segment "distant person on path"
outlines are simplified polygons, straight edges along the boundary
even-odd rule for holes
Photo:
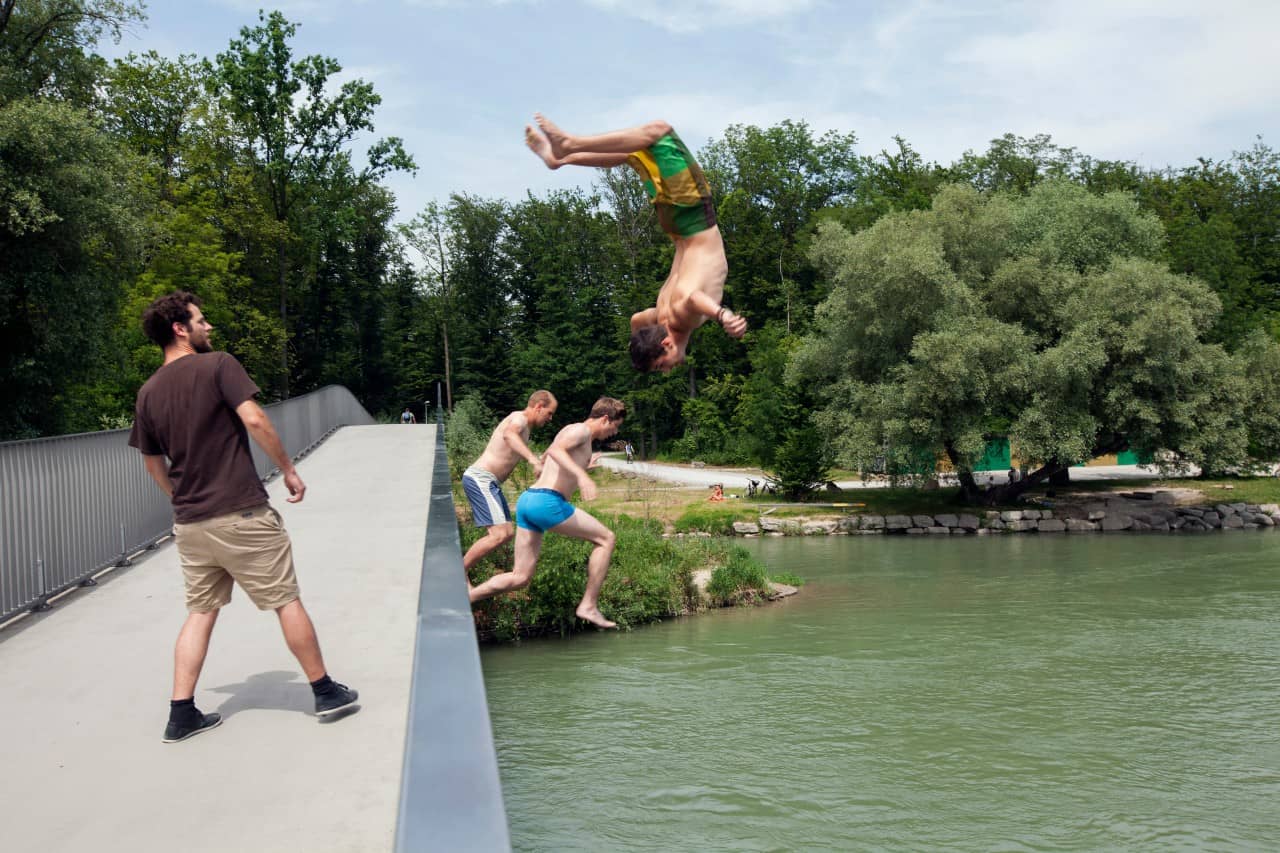
[[[625,444],[626,463],[633,463],[634,459],[634,448],[631,442],[628,440]]]
[[[543,473],[543,461],[527,446],[531,429],[543,426],[550,422],[557,408],[557,401],[550,391],[538,390],[531,395],[524,410],[510,413],[494,430],[486,447],[478,459],[463,472],[462,484],[471,508],[475,526],[487,529],[485,536],[473,543],[464,556],[463,565],[467,572],[489,553],[512,539],[515,534],[515,525],[501,485],[510,475],[522,457],[533,467],[535,478]]]
[[[176,544],[184,575],[188,615],[176,642],[173,692],[163,742],[177,742],[221,724],[219,713],[202,714],[194,705],[194,693],[220,609],[230,600],[233,584],[238,584],[259,609],[276,611],[287,644],[312,686],[317,716],[323,717],[353,706],[359,694],[329,677],[311,619],[300,601],[289,538],[279,514],[271,507],[250,455],[250,435],[280,469],[292,503],[302,502],[306,489],[266,414],[252,398],[260,391],[232,355],[213,351],[208,337],[212,327],[203,315],[199,298],[181,290],[155,300],[142,315],[145,333],[164,351],[164,363],[139,390],[130,444],[141,451],[147,471],[173,502]]]
[[[406,407],[402,413],[400,419],[402,424],[417,424],[416,417],[410,408]]]
[[[603,617],[598,606],[598,597],[608,571],[615,542],[614,533],[585,511],[568,503],[574,492],[580,490],[584,500],[594,500],[597,488],[588,473],[600,456],[592,453],[592,442],[607,439],[615,435],[625,416],[625,404],[611,397],[601,397],[594,403],[587,420],[562,428],[545,454],[545,465],[539,478],[518,500],[514,566],[511,572],[496,574],[470,591],[470,599],[473,603],[503,592],[524,588],[533,578],[541,550],[544,533],[548,531],[590,542],[594,547],[588,559],[586,588],[575,612],[576,616],[601,628],[614,628],[617,624]]]
[[[747,329],[747,320],[721,304],[728,266],[710,189],[700,167],[668,122],[657,120],[637,127],[590,136],[568,134],[540,114],[534,114],[537,127],[526,125],[526,144],[552,170],[564,165],[607,167],[629,164],[639,175],[656,210],[660,227],[675,242],[675,255],[670,272],[657,297],[656,306],[632,315],[630,349],[633,365],[638,370],[667,372],[684,361],[691,332],[713,317],[731,337],[741,338]]]

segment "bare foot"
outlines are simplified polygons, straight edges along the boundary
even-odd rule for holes
[[[570,153],[570,137],[556,125],[540,113],[535,113],[534,118],[538,125],[546,136],[549,143],[552,156],[558,160]]]
[[[600,628],[616,628],[616,623],[605,619],[598,608],[586,608],[580,605],[575,612],[576,617],[595,625]]]
[[[556,169],[561,165],[552,152],[550,143],[547,138],[530,125],[526,125],[526,144],[535,154],[539,156],[550,169]]]

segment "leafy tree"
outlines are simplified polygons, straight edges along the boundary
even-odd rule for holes
[[[791,432],[812,422],[810,402],[800,388],[787,382],[786,371],[787,361],[800,342],[799,336],[787,336],[782,323],[775,321],[756,331],[749,355],[752,370],[743,378],[742,387],[732,419],[733,444],[739,451],[739,461],[755,461],[768,468],[775,464],[777,452]]]
[[[398,254],[388,273],[383,304],[384,317],[381,326],[383,345],[384,375],[388,384],[384,394],[390,411],[395,412],[397,407],[423,400],[426,418],[433,418],[437,398],[436,385],[442,378],[439,336],[434,326],[438,320],[428,298],[421,290],[418,276],[404,257]]]
[[[400,228],[401,236],[419,253],[425,267],[421,280],[422,291],[429,295],[427,320],[438,332],[440,336],[445,397],[444,404],[448,410],[453,411],[452,364],[449,331],[455,303],[452,290],[453,280],[450,274],[450,258],[447,242],[450,238],[447,214],[436,202],[431,202],[407,224]]]
[[[96,413],[86,419],[91,403],[69,392],[74,386],[89,384],[112,362],[107,337],[98,332],[115,314],[121,287],[137,257],[141,214],[134,164],[78,107],[47,100],[24,99],[0,106],[0,253],[0,393],[6,403],[0,414],[0,436],[14,438],[96,427]]]
[[[857,231],[873,223],[882,216],[893,211],[927,209],[938,190],[951,180],[949,171],[935,163],[926,163],[917,151],[901,136],[895,136],[896,151],[882,150],[877,156],[864,159],[856,190],[851,199],[841,206],[818,211],[813,218],[813,223],[832,218],[851,231]]]
[[[144,19],[143,3],[124,0],[22,0],[0,0],[0,104],[25,97],[38,97],[63,100],[87,107],[95,100],[95,88],[104,66],[101,58],[89,52],[105,35],[118,43],[123,29],[130,24]]]
[[[503,249],[508,226],[506,202],[454,194],[446,210],[448,233],[446,248],[449,260],[447,284],[437,292],[450,294],[451,303],[449,307],[454,395],[476,391],[488,404],[498,407],[516,393],[512,388],[511,360],[514,349],[511,334],[513,321],[510,297],[510,259]]]
[[[1047,134],[1039,134],[1027,139],[1010,133],[991,141],[987,152],[980,155],[968,150],[951,168],[954,179],[964,181],[982,191],[1009,191],[1024,194],[1043,180],[1068,178],[1076,174],[1081,159],[1074,148],[1058,146]]]
[[[984,195],[969,187],[949,187],[938,195],[930,211],[890,214],[857,236],[830,222],[822,227],[810,255],[832,281],[832,294],[819,309],[815,330],[790,364],[791,379],[813,381],[823,402],[816,419],[842,463],[853,465],[884,453],[906,467],[921,454],[947,456],[960,474],[963,497],[970,501],[1002,502],[1082,460],[1125,449],[1171,451],[1175,460],[1215,469],[1244,459],[1248,439],[1241,412],[1243,387],[1225,350],[1203,340],[1218,311],[1218,300],[1203,282],[1170,272],[1156,262],[1162,238],[1158,221],[1121,193],[1098,196],[1063,180],[1038,183],[1026,196]],[[995,431],[1006,427],[1010,437],[1038,466],[1027,480],[981,493],[971,469]]]
[[[1165,258],[1173,270],[1195,276],[1209,284],[1223,302],[1223,309],[1212,331],[1214,340],[1229,343],[1237,341],[1260,322],[1261,298],[1253,284],[1251,270],[1241,254],[1241,236],[1236,220],[1237,177],[1229,166],[1202,159],[1197,166],[1150,176],[1141,193],[1147,205],[1160,217],[1168,236]]]
[[[539,387],[551,388],[566,411],[585,413],[601,394],[621,395],[619,384],[624,370],[621,358],[629,328],[612,296],[623,264],[612,223],[596,211],[597,199],[578,191],[552,193],[544,200],[531,198],[510,208],[504,250],[510,261],[513,308],[512,393],[519,395]],[[513,406],[523,402],[517,397],[504,401]]]
[[[790,430],[776,454],[772,474],[769,478],[770,483],[783,495],[793,500],[806,497],[828,480],[827,448],[818,429],[811,425]]]
[[[102,106],[106,128],[132,151],[153,163],[160,198],[169,201],[173,199],[172,183],[191,167],[185,161],[186,150],[194,144],[193,129],[209,106],[206,91],[209,69],[192,55],[180,55],[175,61],[162,57],[153,50],[141,56],[132,53],[116,62],[106,74],[106,91]]]
[[[239,38],[231,41],[228,51],[217,56],[215,84],[225,109],[238,121],[250,148],[270,209],[278,223],[288,223],[304,184],[332,174],[334,161],[342,157],[347,145],[360,133],[373,130],[372,113],[381,100],[367,81],[355,80],[344,82],[333,97],[327,94],[330,79],[342,69],[335,59],[312,54],[295,61],[289,43],[298,28],[279,12],[259,13],[259,27],[243,27]],[[281,324],[289,331],[290,290],[306,283],[297,265],[290,266],[290,242],[281,234],[275,242],[275,275]],[[391,170],[411,170],[415,167],[397,138],[376,141],[369,151],[369,164],[361,176],[375,180]],[[285,396],[289,393],[290,366],[287,346],[280,351],[280,370]]]
[[[741,124],[728,127],[722,140],[712,142],[698,155],[716,195],[717,212],[730,266],[725,297],[745,315],[760,321],[769,316],[783,316],[788,329],[802,327],[807,310],[816,300],[813,276],[798,245],[804,229],[815,212],[850,201],[858,186],[863,164],[854,151],[856,135],[829,132],[817,138],[805,122],[784,121],[770,129]]]
[[[1237,361],[1236,373],[1243,378],[1245,400],[1243,406],[1243,416],[1249,436],[1249,455],[1254,462],[1273,462],[1280,458],[1280,345],[1271,337],[1260,330],[1255,330],[1242,344],[1235,354]]]

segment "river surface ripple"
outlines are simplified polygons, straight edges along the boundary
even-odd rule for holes
[[[513,845],[526,851],[609,850],[1280,850],[1280,533],[1240,532],[1211,535],[1038,536],[925,538],[846,537],[763,539],[747,543],[773,570],[794,572],[808,579],[799,596],[763,608],[727,610],[638,629],[483,650],[483,662]]]

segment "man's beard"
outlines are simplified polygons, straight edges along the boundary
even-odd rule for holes
[[[213,351],[213,347],[207,337],[199,342],[195,341],[192,341],[192,348],[197,353],[208,353]]]

